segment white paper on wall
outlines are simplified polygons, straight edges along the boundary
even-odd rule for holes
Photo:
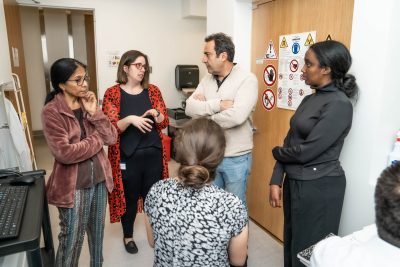
[[[287,109],[296,110],[304,97],[312,93],[312,89],[304,83],[303,76],[300,69],[304,66],[304,57],[307,50],[316,40],[316,31],[309,32],[299,33],[288,35],[283,35],[279,37],[279,57],[278,74],[277,103],[277,107]]]

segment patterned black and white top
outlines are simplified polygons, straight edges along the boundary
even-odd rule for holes
[[[152,187],[145,200],[145,212],[149,215],[155,242],[155,255],[154,266],[180,266],[200,267],[211,266],[229,266],[228,253],[228,247],[230,239],[239,234],[248,222],[248,217],[246,208],[238,197],[213,185],[206,186],[201,189],[195,189],[181,185],[176,179],[169,178],[158,182]]]

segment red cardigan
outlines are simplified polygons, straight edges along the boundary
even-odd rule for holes
[[[103,101],[103,112],[109,117],[112,124],[114,125],[118,132],[118,139],[116,144],[108,147],[108,157],[111,164],[114,183],[114,189],[109,195],[110,223],[119,222],[121,217],[126,212],[126,205],[122,180],[122,176],[120,168],[120,138],[121,132],[116,124],[120,119],[120,107],[121,91],[120,84],[116,84],[106,90]],[[162,141],[162,134],[161,130],[168,126],[169,122],[167,110],[160,91],[157,86],[150,84],[148,90],[152,108],[159,110],[163,114],[165,119],[160,123],[156,123],[156,129]],[[168,178],[168,165],[166,151],[165,147],[163,145],[163,171],[162,178]],[[141,211],[143,206],[143,201],[139,199],[138,211]]]

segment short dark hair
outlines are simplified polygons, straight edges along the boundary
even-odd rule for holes
[[[227,35],[221,32],[220,33],[216,33],[209,35],[205,38],[205,42],[207,42],[214,41],[215,45],[215,50],[218,58],[221,53],[226,52],[228,57],[227,58],[229,62],[233,62],[235,54],[235,46],[231,38]]]
[[[350,98],[357,98],[359,89],[356,82],[356,78],[352,75],[347,73],[351,66],[352,62],[352,58],[350,53],[346,46],[340,42],[333,40],[328,40],[315,43],[308,49],[312,50],[315,54],[319,62],[320,67],[329,67],[331,70],[331,78],[334,84],[341,90]]]
[[[375,190],[375,203],[376,223],[379,236],[384,240],[400,248],[400,164],[398,163],[385,169],[379,177]]]
[[[79,61],[75,59],[71,58],[60,58],[53,63],[50,69],[50,74],[51,82],[53,89],[50,93],[47,94],[45,101],[45,105],[53,99],[54,99],[55,95],[63,92],[59,85],[65,83],[71,76],[79,66],[86,70],[86,65]]]
[[[135,50],[129,50],[123,54],[118,65],[117,78],[116,82],[121,84],[125,84],[129,81],[128,80],[127,76],[124,70],[124,66],[126,66],[130,67],[130,64],[134,62],[137,58],[141,56],[145,58],[145,62],[147,66],[147,68],[145,71],[144,77],[141,83],[142,87],[144,88],[148,88],[149,80],[149,61],[147,55],[139,51]]]
[[[176,160],[181,164],[178,171],[178,176],[181,182],[185,186],[189,186],[197,189],[201,188],[206,184],[214,180],[216,168],[223,159],[226,145],[224,130],[215,122],[206,118],[192,119],[180,129],[174,143],[176,154]]]

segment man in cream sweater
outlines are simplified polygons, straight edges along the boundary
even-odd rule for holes
[[[231,38],[223,33],[217,33],[205,37],[204,55],[202,61],[206,66],[209,73],[203,78],[193,94],[186,100],[186,114],[192,118],[207,117],[218,123],[226,132],[227,145],[224,159],[217,169],[214,184],[224,189],[237,195],[243,202],[246,206],[246,196],[247,178],[250,172],[252,159],[253,135],[252,114],[255,108],[258,95],[258,81],[254,74],[239,68],[233,61],[235,52],[235,48]]]

